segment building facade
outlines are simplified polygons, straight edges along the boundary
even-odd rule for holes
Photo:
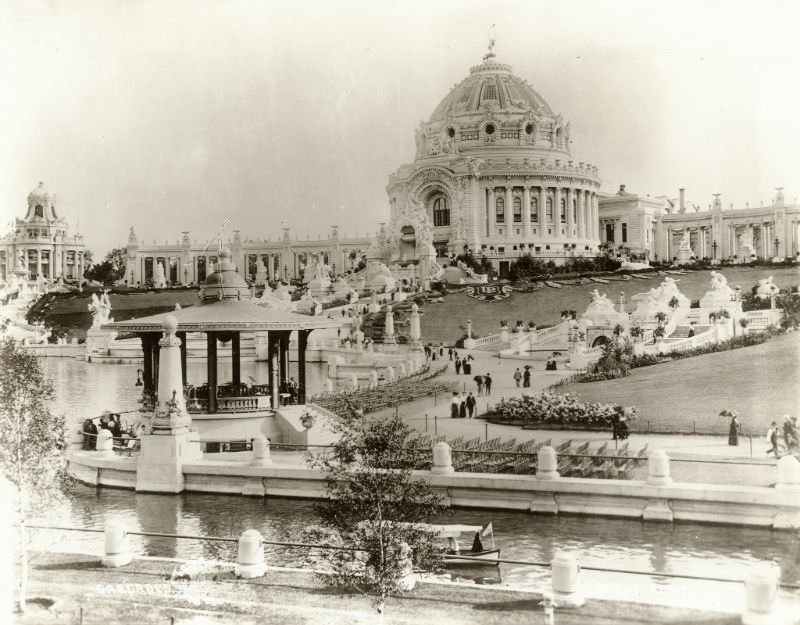
[[[68,280],[79,280],[88,266],[85,257],[85,246],[82,235],[76,233],[72,234],[65,219],[59,216],[56,209],[57,197],[46,190],[43,183],[39,182],[38,186],[27,197],[27,212],[23,218],[16,218],[11,227],[11,231],[0,239],[0,278],[7,279],[15,268],[21,266],[28,271],[28,278],[33,280],[39,277],[54,280],[61,278]]]
[[[716,193],[706,211],[685,199],[685,190],[680,188],[678,198],[650,198],[627,192],[622,184],[617,194],[599,198],[601,240],[617,250],[621,246],[629,248],[633,254],[642,255],[651,260],[675,260],[683,235],[688,232],[693,255],[700,259],[707,258],[713,260],[729,259],[745,262],[751,259],[797,258],[800,253],[800,205],[795,201],[787,205],[782,188],[778,188],[776,195],[768,206],[734,208],[732,204],[723,210],[721,195]]]
[[[416,153],[414,162],[405,164],[389,177],[387,188],[390,207],[390,224],[406,229],[404,233],[386,232],[387,243],[393,237],[409,242],[415,237],[408,222],[415,221],[408,216],[421,212],[430,228],[430,241],[438,259],[470,249],[477,256],[485,256],[502,274],[514,259],[526,254],[560,263],[575,256],[597,256],[599,241],[599,179],[597,167],[572,158],[570,124],[552,109],[528,83],[513,74],[511,66],[497,62],[491,48],[482,63],[471,68],[469,75],[446,95],[427,122],[422,122],[416,130]]]
[[[283,236],[274,241],[243,239],[239,230],[234,230],[232,237],[225,242],[231,253],[231,260],[241,274],[249,281],[257,281],[260,267],[263,278],[270,280],[286,280],[302,278],[304,269],[311,256],[329,266],[334,275],[346,273],[359,263],[372,241],[372,236],[340,236],[338,228],[334,226],[326,239],[292,239],[288,228],[284,228]],[[157,264],[164,266],[166,282],[173,285],[201,284],[218,261],[218,242],[204,243],[190,240],[189,231],[184,231],[181,238],[173,244],[167,243],[150,245],[139,242],[133,227],[131,227],[126,248],[127,256],[125,284],[131,286],[142,285],[154,281]]]

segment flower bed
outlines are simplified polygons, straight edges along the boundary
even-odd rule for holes
[[[517,398],[503,399],[489,416],[489,420],[495,423],[528,426],[556,426],[567,429],[608,429],[616,417],[620,415],[623,407],[597,403],[581,402],[576,395],[543,393],[539,395],[524,395]],[[638,416],[632,407],[625,416],[628,421]]]

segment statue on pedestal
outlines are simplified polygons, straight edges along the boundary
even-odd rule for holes
[[[93,319],[92,324],[92,328],[99,328],[104,324],[109,323],[110,319],[111,304],[108,291],[104,291],[98,299],[97,293],[92,294],[91,302],[88,306],[88,310],[92,313]]]

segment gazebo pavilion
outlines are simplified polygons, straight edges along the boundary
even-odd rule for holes
[[[145,405],[155,400],[158,376],[159,356],[159,343],[163,330],[162,322],[168,314],[178,321],[176,334],[181,341],[181,364],[184,388],[186,385],[186,332],[205,332],[207,340],[207,384],[197,388],[187,403],[188,411],[210,414],[229,412],[240,413],[276,409],[279,405],[279,394],[289,381],[289,345],[291,332],[297,332],[299,404],[306,403],[306,381],[305,360],[308,335],[314,330],[339,327],[339,322],[328,318],[311,316],[276,310],[257,304],[248,286],[231,261],[228,250],[222,250],[214,272],[204,282],[200,291],[200,302],[194,306],[142,318],[105,324],[103,329],[137,334],[141,339],[144,356],[143,379]],[[256,385],[249,388],[240,381],[241,364],[240,337],[242,332],[267,333],[269,385]],[[217,346],[219,341],[231,343],[232,365],[232,380],[230,385],[218,386]],[[265,400],[271,396],[271,407]]]

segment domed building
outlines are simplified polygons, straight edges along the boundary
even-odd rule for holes
[[[424,277],[435,256],[441,264],[450,253],[460,254],[470,249],[477,258],[485,256],[503,276],[513,260],[525,254],[560,264],[573,257],[597,255],[599,242],[598,195],[600,184],[597,168],[572,157],[569,123],[553,110],[528,82],[514,75],[511,66],[497,61],[491,48],[482,63],[471,68],[468,76],[454,87],[436,107],[428,121],[420,123],[415,135],[416,151],[414,162],[403,165],[390,177],[387,189],[391,210],[391,220],[371,249],[372,259],[383,258],[395,275]]]
[[[45,188],[44,183],[39,182],[38,186],[27,196],[27,212],[22,219],[17,218],[13,224],[11,231],[0,239],[0,278],[7,280],[15,269],[23,269],[27,271],[27,277],[32,280],[40,276],[49,279],[63,278],[76,280],[82,276],[85,268],[85,246],[82,235],[77,234],[71,235],[66,220],[58,215],[56,208],[57,198]]]

